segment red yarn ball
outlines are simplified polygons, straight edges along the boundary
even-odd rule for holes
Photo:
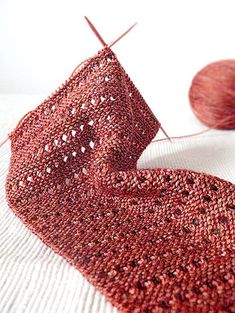
[[[189,92],[189,96],[191,107],[196,116],[206,125],[213,128],[224,129],[235,129],[235,60],[224,60],[209,64],[196,74],[192,82]]]

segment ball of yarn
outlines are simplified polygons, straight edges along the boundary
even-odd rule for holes
[[[206,125],[213,128],[224,129],[235,129],[235,60],[224,60],[211,63],[198,72],[193,79],[189,92],[189,96],[191,107],[196,116]]]

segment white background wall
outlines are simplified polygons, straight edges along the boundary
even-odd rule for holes
[[[98,0],[94,1],[88,0],[37,0],[0,0],[0,94],[40,94],[42,100],[62,83],[77,65],[84,59],[91,56],[102,47],[87,25],[83,17],[85,14],[91,19],[106,41],[110,42],[122,33],[134,22],[139,23],[126,37],[116,44],[113,48],[124,67],[166,129],[174,127],[174,132],[169,135],[183,134],[204,128],[192,116],[188,101],[188,91],[193,75],[208,63],[220,59],[235,58],[235,0],[147,0],[143,1],[123,0],[114,1]],[[184,113],[184,122],[177,120]],[[18,104],[24,107],[24,102]],[[33,107],[39,103],[32,103]]]

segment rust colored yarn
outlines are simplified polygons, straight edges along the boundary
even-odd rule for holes
[[[189,92],[189,98],[192,110],[199,119],[200,120],[209,127],[223,129],[235,129],[235,88],[234,90],[235,82],[235,60],[224,60],[211,63],[198,72],[193,79]]]
[[[234,236],[235,186],[231,183],[213,176],[186,170],[162,169],[137,169],[137,161],[143,151],[157,133],[160,124],[120,64],[112,50],[107,46],[90,59],[66,81],[63,86],[24,118],[10,135],[12,152],[9,172],[6,185],[8,203],[15,213],[41,240],[75,267],[123,313],[186,312],[234,312]]]

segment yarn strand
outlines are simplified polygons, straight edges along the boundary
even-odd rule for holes
[[[213,129],[211,128],[207,128],[209,129],[206,129],[202,131],[195,133],[181,136],[177,136],[169,137],[167,135],[167,138],[158,139],[156,140],[152,140],[152,142],[158,142],[168,140],[172,143],[173,142],[172,139],[177,139],[188,138],[193,137],[199,135],[200,135],[209,131]]]
[[[151,141],[154,142],[158,142],[168,140],[171,142],[173,142],[172,139],[177,139],[188,138],[200,135],[210,131],[213,129],[217,129],[215,128],[222,123],[226,122],[229,118],[230,117],[225,117],[225,118],[216,123],[211,127],[206,128],[206,129],[199,132],[194,133],[186,135],[180,136],[176,136],[170,137],[167,135],[162,127],[160,127],[163,132],[167,138],[158,139],[154,140]]]

